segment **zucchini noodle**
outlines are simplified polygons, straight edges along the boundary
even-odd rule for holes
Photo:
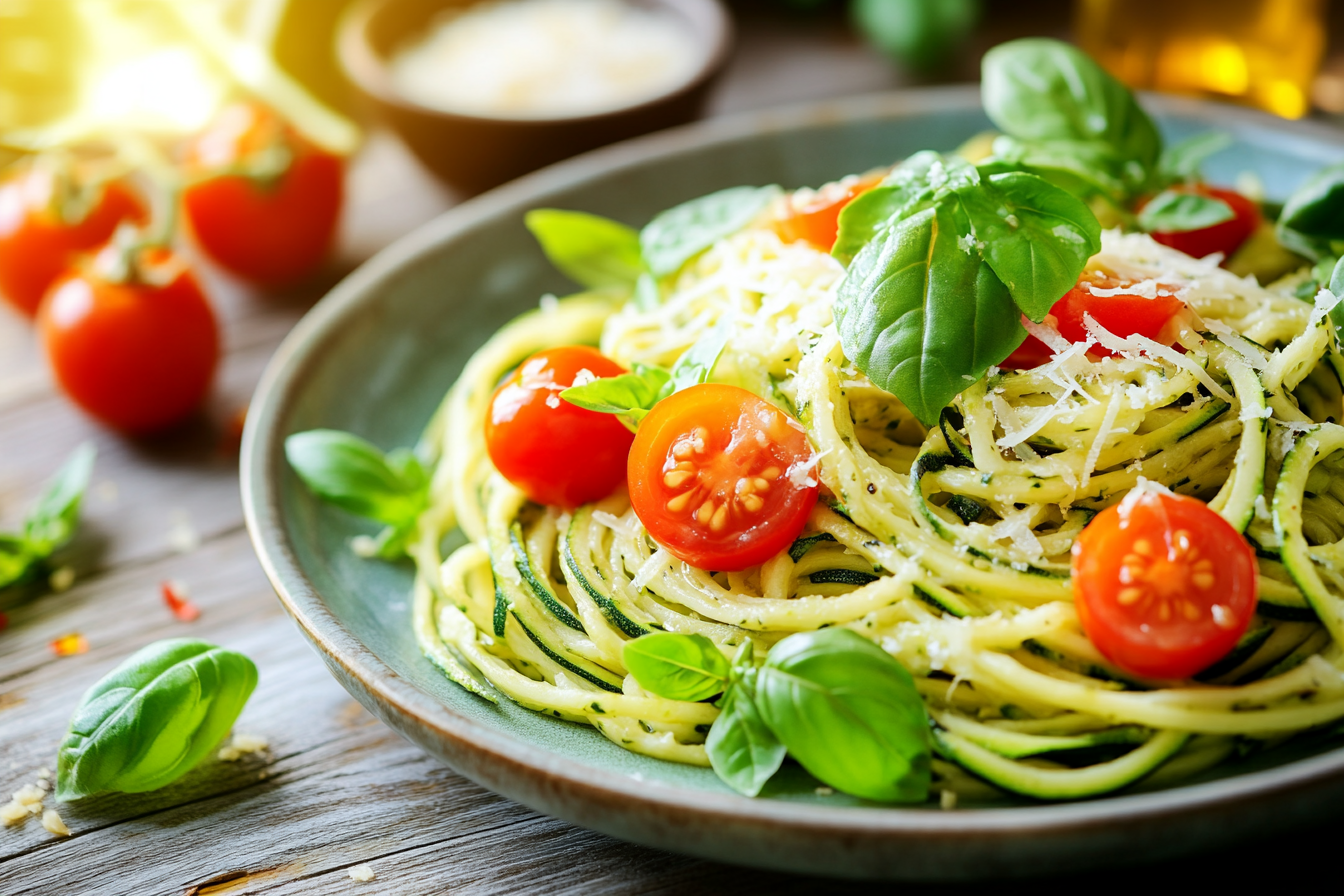
[[[1041,799],[1075,799],[1133,786],[1169,786],[1233,757],[1344,718],[1344,429],[1344,363],[1323,297],[1316,307],[1160,245],[1143,234],[1107,233],[1088,270],[1132,283],[1125,292],[1171,289],[1189,308],[1168,347],[1140,337],[1119,338],[1090,322],[1091,339],[1115,354],[1099,359],[1040,324],[1031,331],[1057,351],[1053,361],[1030,371],[991,371],[966,389],[927,429],[891,394],[876,387],[844,357],[830,313],[842,265],[803,243],[786,244],[760,223],[718,242],[664,282],[664,303],[643,310],[616,289],[551,301],[506,326],[475,354],[428,427],[421,450],[434,462],[430,501],[411,551],[417,565],[414,625],[423,652],[451,679],[479,695],[591,726],[625,749],[674,762],[709,765],[703,742],[718,711],[712,704],[672,701],[642,691],[622,662],[626,641],[654,631],[701,633],[731,657],[749,640],[759,657],[790,633],[843,625],[875,641],[914,674],[935,728],[935,787],[978,800],[1006,791]],[[621,492],[571,512],[535,505],[492,468],[482,425],[495,384],[523,359],[546,346],[592,343],[619,363],[671,366],[700,336],[727,319],[732,335],[712,379],[749,389],[798,416],[815,452],[823,496],[794,546],[744,573],[715,573],[694,568],[658,548]],[[1144,680],[1108,663],[1079,628],[1069,571],[1072,542],[1096,512],[1153,483],[1204,500],[1255,545],[1261,566],[1259,610],[1241,644],[1193,681]],[[444,558],[440,547],[455,528],[467,542]]]

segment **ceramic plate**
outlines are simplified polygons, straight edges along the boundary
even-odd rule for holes
[[[479,699],[449,683],[418,651],[410,629],[410,566],[360,560],[347,547],[352,536],[369,531],[361,521],[312,499],[283,461],[284,437],[317,426],[353,431],[387,448],[412,443],[472,352],[509,318],[535,305],[542,294],[573,289],[546,261],[521,222],[525,210],[541,206],[581,209],[639,226],[664,208],[717,189],[742,184],[813,185],[894,161],[922,148],[948,149],[987,127],[975,87],[897,93],[709,122],[610,147],[538,172],[463,204],[388,248],[351,275],[309,313],[277,351],[252,402],[243,448],[242,487],[248,525],[257,552],[282,602],[340,682],[383,721],[458,771],[498,793],[544,812],[630,841],[760,867],[852,876],[946,879],[1056,872],[1121,861],[1137,853],[1154,860],[1317,819],[1344,797],[1344,752],[1302,746],[1179,788],[1066,804],[941,810],[871,806],[838,794],[823,796],[801,772],[773,783],[767,798],[747,799],[728,790],[710,771],[651,759],[622,750],[591,729]],[[1169,140],[1213,127],[1230,131],[1237,142],[1206,165],[1211,181],[1229,183],[1245,170],[1257,173],[1271,197],[1282,198],[1318,166],[1344,158],[1344,137],[1321,126],[1289,123],[1245,110],[1167,98],[1147,101]]]

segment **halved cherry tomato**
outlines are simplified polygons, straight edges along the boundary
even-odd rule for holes
[[[1076,607],[1083,629],[1101,653],[1117,665],[1136,674],[1159,678],[1186,678],[1200,671],[1228,653],[1246,631],[1258,601],[1255,554],[1242,535],[1198,498],[1150,492],[1133,495],[1097,515],[1074,543],[1072,569]]]
[[[1223,200],[1233,210],[1234,218],[1200,229],[1176,232],[1155,232],[1151,234],[1154,240],[1196,258],[1202,258],[1213,253],[1223,253],[1225,259],[1231,256],[1259,226],[1262,218],[1259,208],[1255,202],[1235,191],[1201,184],[1191,184],[1170,188],[1177,192],[1196,194]]]
[[[628,478],[632,505],[651,536],[675,556],[701,569],[734,572],[763,562],[789,546],[801,530],[818,497],[819,485],[809,467],[814,455],[801,426],[781,410],[742,388],[720,384],[703,384],[687,388],[659,402],[642,421],[630,453]]]
[[[487,451],[497,470],[536,502],[570,508],[608,496],[625,480],[627,456],[634,436],[615,416],[581,408],[560,398],[559,393],[572,386],[583,371],[590,374],[579,381],[620,375],[627,371],[595,349],[582,346],[565,346],[542,351],[526,359],[493,395],[485,424]]]
[[[1127,285],[1120,280],[1086,272],[1080,282],[1053,306],[1047,319],[1070,343],[1084,342],[1088,337],[1083,315],[1089,315],[1108,331],[1123,338],[1133,335],[1140,335],[1157,340],[1168,322],[1185,307],[1184,303],[1173,295],[1175,289],[1160,289],[1153,299],[1134,294],[1095,295],[1092,290],[1113,290]],[[1048,362],[1052,356],[1051,350],[1039,340],[1030,335],[1000,366],[1010,369],[1030,369]],[[1088,352],[1101,357],[1115,354],[1100,346],[1093,346]]]
[[[332,243],[343,199],[343,160],[310,144],[266,108],[253,103],[229,106],[188,148],[186,163],[191,182],[183,194],[183,205],[196,240],[209,256],[228,270],[258,285],[272,287],[294,282],[311,273],[324,259]]]
[[[33,165],[0,182],[0,295],[25,315],[34,316],[43,295],[79,254],[93,250],[107,242],[122,221],[141,223],[147,218],[147,206],[127,184],[117,179],[100,183],[81,183],[79,170],[73,166],[62,168]]]
[[[184,419],[200,404],[212,381],[219,353],[218,329],[212,308],[186,263],[166,249],[145,250],[134,266],[138,273],[128,278],[110,273],[117,264],[117,246],[110,245],[84,267],[73,270],[53,285],[39,312],[40,331],[54,374],[66,393],[89,414],[118,430],[138,434],[164,429]]]
[[[885,171],[856,178],[850,178],[825,185],[804,203],[795,204],[790,196],[784,215],[773,222],[772,227],[784,242],[806,241],[818,249],[829,253],[837,240],[839,226],[838,219],[843,208],[859,195],[879,185],[885,176]]]

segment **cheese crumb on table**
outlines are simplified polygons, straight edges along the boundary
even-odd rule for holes
[[[230,762],[236,761],[246,755],[266,751],[269,747],[269,742],[264,738],[251,735],[240,734],[234,736],[228,745],[220,749],[217,755],[221,761]]]
[[[35,785],[29,784],[21,788],[13,794],[13,800],[18,803],[25,805],[40,804],[45,797],[46,793],[40,788]]]
[[[30,813],[27,806],[16,801],[12,801],[0,807],[0,822],[6,827],[17,825],[26,820]]]
[[[350,877],[357,881],[366,882],[374,880],[376,875],[370,865],[366,864],[362,864],[351,867],[348,872]]]
[[[45,829],[51,833],[63,837],[71,836],[71,831],[65,824],[55,809],[46,809],[42,816],[42,823]]]

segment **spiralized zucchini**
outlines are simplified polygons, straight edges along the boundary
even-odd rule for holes
[[[652,631],[702,633],[731,656],[748,640],[760,656],[789,633],[843,625],[875,641],[914,674],[936,729],[935,787],[982,799],[992,787],[1044,799],[1079,798],[1134,785],[1167,786],[1253,748],[1344,718],[1344,438],[1340,348],[1322,309],[1134,235],[1109,234],[1089,267],[1138,284],[1174,287],[1193,313],[1175,339],[1181,349],[1158,352],[1100,333],[1119,354],[1097,361],[1076,345],[1034,371],[991,373],[968,387],[931,430],[848,363],[831,322],[831,298],[844,270],[831,258],[802,244],[784,244],[767,228],[750,228],[715,245],[681,270],[655,310],[639,310],[622,295],[589,293],[554,302],[509,324],[476,353],[428,428],[423,447],[435,461],[431,502],[416,539],[416,634],[425,653],[454,680],[490,700],[502,695],[530,709],[593,726],[626,749],[671,761],[708,765],[703,740],[718,711],[711,704],[670,701],[643,692],[621,662],[624,642]],[[481,426],[494,385],[525,356],[550,345],[594,342],[619,362],[670,365],[708,329],[731,319],[733,336],[713,376],[779,403],[802,421],[817,456],[823,497],[794,547],[742,573],[710,573],[679,562],[650,539],[623,493],[571,512],[534,505],[492,469]],[[1068,569],[1072,542],[1093,515],[1147,480],[1202,499],[1252,541],[1261,560],[1261,609],[1239,646],[1195,681],[1145,681],[1109,664],[1078,627]],[[457,526],[467,543],[444,559],[439,544]]]

